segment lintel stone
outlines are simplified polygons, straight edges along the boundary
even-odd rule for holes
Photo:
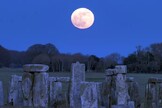
[[[127,72],[127,66],[125,65],[117,65],[116,67],[115,65],[116,73],[117,74],[121,73],[122,74],[126,74]]]
[[[24,73],[25,72],[44,72],[48,71],[49,67],[49,66],[42,64],[27,64],[23,66]]]

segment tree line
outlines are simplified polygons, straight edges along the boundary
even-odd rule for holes
[[[95,55],[84,55],[80,53],[71,54],[61,53],[59,51],[53,44],[49,43],[44,45],[42,44],[36,44],[31,46],[25,51],[19,52],[21,51],[9,50],[7,49],[2,46],[0,46],[0,67],[20,68],[25,64],[32,64],[30,63],[39,64],[45,64],[49,66],[50,67],[50,71],[53,72],[71,71],[71,64],[77,61],[78,61],[85,64],[86,68],[86,71],[91,71],[102,72],[107,68],[111,68],[118,64],[122,61],[123,57],[119,54],[117,53],[113,53],[105,57],[100,58]]]
[[[128,69],[129,72],[144,73],[162,73],[162,43],[155,43],[145,48],[142,48],[142,46],[138,46],[136,47],[136,51],[135,51],[127,57],[124,59],[123,63],[127,65]]]
[[[71,66],[71,64],[77,61],[84,63],[86,67],[86,71],[91,72],[103,72],[108,68],[114,68],[115,65],[122,64],[127,65],[128,69],[128,72],[141,73],[161,73],[162,71],[162,43],[155,43],[145,48],[142,48],[142,46],[137,46],[135,51],[126,57],[121,56],[119,53],[112,53],[104,57],[98,57],[95,55],[84,55],[80,53],[71,54],[61,53],[53,44],[49,43],[44,45],[42,44],[36,44],[31,46],[25,51],[21,51],[9,50],[0,45],[0,67],[21,68],[25,64],[37,63],[38,64],[45,64],[49,66],[51,72],[64,72],[62,71],[70,72]]]

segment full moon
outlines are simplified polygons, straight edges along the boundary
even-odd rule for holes
[[[94,22],[94,15],[89,9],[85,8],[80,8],[76,9],[72,14],[71,17],[71,21],[74,26],[80,29],[86,29],[92,26]]]

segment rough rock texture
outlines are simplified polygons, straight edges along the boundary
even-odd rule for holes
[[[126,77],[121,74],[117,74],[116,81],[116,86],[117,100],[117,105],[127,105],[127,102],[129,97],[128,93],[128,89],[126,81]]]
[[[127,105],[112,105],[111,108],[129,108],[129,106]]]
[[[67,108],[69,107],[68,98],[67,91],[63,91],[63,83],[66,83],[66,81],[69,81],[68,76],[67,78],[65,77],[60,77],[60,80],[59,77],[49,77],[49,104],[51,107],[58,108]],[[58,82],[58,81],[62,81],[63,82]]]
[[[105,71],[105,75],[108,76],[114,75],[116,73],[116,69],[108,69]]]
[[[70,77],[56,77],[56,81],[59,82],[70,82]]]
[[[48,71],[49,67],[47,65],[41,64],[27,64],[23,66],[24,73],[25,72],[44,72]]]
[[[48,80],[49,76],[48,78],[49,75],[44,71],[47,71],[49,67],[47,65],[37,64],[26,64],[28,65],[24,65],[23,70],[24,68],[24,73],[22,79],[22,86],[23,96],[23,100],[24,106],[42,107],[47,107],[48,105],[48,84],[49,78]]]
[[[159,107],[162,107],[162,83],[160,83],[159,86]]]
[[[134,101],[129,101],[128,104],[129,108],[135,108],[135,104]]]
[[[14,106],[22,106],[23,104],[22,88],[21,86],[22,82],[22,77],[21,76],[13,75],[11,77],[10,87],[9,91],[9,95],[8,99],[9,103],[10,104]]]
[[[72,65],[72,75],[71,84],[70,99],[70,107],[73,108],[80,108],[81,106],[81,104],[80,101],[81,103],[80,98],[80,86],[82,81],[85,81],[85,65],[83,64],[81,64],[78,62],[74,63]]]
[[[101,100],[100,104],[101,106],[105,106],[106,108],[110,108],[110,104],[111,94],[111,87],[110,83],[106,82],[102,82],[100,91],[101,93]]]
[[[141,101],[139,91],[139,86],[137,82],[135,81],[133,77],[127,77],[128,91],[129,97],[130,95],[130,99],[132,102],[133,100],[136,108],[137,108],[141,106]]]
[[[159,98],[158,93],[158,86],[157,81],[159,81],[155,78],[150,78],[148,81],[148,83],[146,87],[146,94],[145,92],[146,96],[146,105],[144,105],[148,108],[157,108],[159,103],[157,102],[159,101],[158,98]]]
[[[33,91],[33,84],[34,78],[33,74],[26,72],[25,72],[22,77],[22,88],[23,102],[24,106],[33,106],[32,98],[34,97],[32,97]]]
[[[99,96],[97,89],[98,91],[98,83],[90,82],[82,82],[81,85],[81,108],[98,108],[99,104],[98,106],[98,94]]]
[[[48,105],[48,73],[44,73],[46,72],[42,73],[34,73],[34,77],[33,90],[33,103],[34,107],[47,107]]]
[[[56,103],[58,99],[57,98],[58,96],[62,94],[62,83],[60,82],[50,82],[50,88],[49,86],[50,90],[49,92],[50,94],[49,93],[50,99],[50,106],[55,106],[53,105],[58,104]]]
[[[2,82],[0,80],[0,106],[3,106],[4,104],[4,95]]]
[[[119,65],[115,66],[115,67],[117,75],[118,74],[126,74],[127,72],[127,66],[125,65]]]

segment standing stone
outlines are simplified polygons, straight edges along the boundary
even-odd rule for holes
[[[40,72],[42,73],[34,73],[34,77],[33,92],[33,103],[34,107],[47,107],[48,105],[48,74],[44,72]]]
[[[3,106],[4,104],[4,95],[2,82],[0,80],[0,106]]]
[[[23,66],[24,71],[22,85],[22,89],[24,97],[23,99],[24,103],[24,106],[42,107],[47,107],[48,105],[48,74],[45,72],[50,68],[46,65],[40,64],[28,64]]]
[[[162,81],[159,85],[159,107],[162,107]]]
[[[81,108],[80,93],[80,86],[82,81],[85,81],[85,65],[83,64],[81,64],[78,62],[74,63],[72,65],[72,75],[71,84],[70,99],[70,108]]]
[[[105,76],[106,76],[105,80],[109,83],[111,83],[112,80],[112,76],[116,73],[116,69],[107,69],[105,72]]]
[[[55,105],[56,103],[57,105],[57,99],[58,101],[57,97],[61,94],[62,94],[62,84],[63,83],[59,82],[50,81],[50,89],[49,93],[51,94],[49,94],[50,98],[50,102],[49,102],[51,107]]]
[[[139,85],[134,79],[134,77],[127,77],[128,91],[129,97],[130,95],[130,99],[132,102],[133,100],[136,108],[137,108],[141,106],[141,100],[139,92]]]
[[[33,82],[34,78],[33,74],[28,72],[24,72],[23,76],[22,77],[22,88],[23,98],[23,102],[24,106],[33,106],[32,98],[34,97],[32,97],[33,91]]]
[[[68,77],[49,77],[49,103],[50,107],[59,108],[68,108],[69,106],[69,101],[68,103],[69,99],[68,101],[69,96],[68,93],[69,95],[68,91],[70,78]]]
[[[49,84],[49,103],[50,107],[54,106],[54,97],[55,89],[56,89],[58,88],[55,88],[56,77],[49,77],[49,82],[48,80]],[[59,87],[57,86],[59,89],[60,85]]]
[[[127,72],[127,66],[125,65],[119,65],[115,66],[115,67],[117,75],[118,74],[126,74]]]
[[[97,83],[91,82],[82,82],[81,85],[82,83],[81,88],[81,108],[98,108],[99,104],[98,106],[98,92],[97,94],[98,91],[97,90],[98,86],[97,88]]]
[[[134,101],[129,101],[128,104],[129,108],[135,108],[135,104]]]
[[[102,89],[102,93],[106,94],[101,97],[105,98],[103,101],[105,106],[108,108],[110,108],[112,104],[117,104],[116,88],[116,71],[118,70],[114,69],[107,69],[105,73],[106,75],[106,83],[108,83],[103,85],[105,86],[102,86],[106,89]]]
[[[11,77],[10,87],[9,96],[8,100],[9,99],[8,101],[10,102],[8,103],[14,106],[22,106],[23,105],[23,101],[22,88],[21,86],[22,82],[22,77],[21,76],[13,75]]]
[[[127,105],[128,95],[128,87],[127,86],[125,77],[121,74],[118,74],[116,78],[116,86],[117,100],[117,104],[119,105],[123,105],[121,104],[126,105]]]
[[[149,78],[148,83],[146,87],[146,104],[147,108],[157,108],[158,106],[158,97],[159,99],[158,92],[158,84],[157,83],[158,79],[156,78]]]
[[[101,106],[105,106],[107,108],[111,107],[110,106],[110,100],[111,86],[106,82],[102,82],[101,87],[101,91],[100,89],[101,95],[101,103],[100,101]]]
[[[129,106],[127,105],[112,105],[111,108],[129,108]]]
[[[127,102],[129,98],[128,91],[128,87],[126,82],[126,78],[127,68],[125,65],[118,65],[120,66],[115,66],[117,76],[116,77],[116,87],[117,101],[117,105],[127,105]]]

